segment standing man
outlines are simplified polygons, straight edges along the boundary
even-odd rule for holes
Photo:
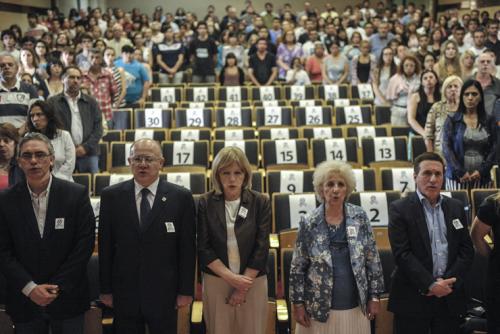
[[[464,277],[472,263],[474,252],[467,228],[467,219],[462,202],[440,195],[444,178],[444,162],[439,154],[428,152],[417,157],[414,162],[414,177],[417,189],[415,193],[392,203],[390,209],[389,238],[396,265],[393,277],[388,308],[394,315],[394,334],[450,333],[458,333],[461,315],[466,312],[466,300],[464,286]]]
[[[95,220],[86,188],[78,184],[61,180],[51,175],[54,159],[54,149],[49,139],[40,133],[30,133],[21,139],[18,148],[18,163],[26,177],[26,182],[20,182],[0,194],[0,270],[7,279],[7,312],[14,322],[17,334],[33,334],[48,333],[69,334],[83,334],[84,314],[89,307],[89,292],[86,269],[94,246],[95,234]]]
[[[141,139],[132,144],[129,160],[134,178],[107,188],[102,192],[99,228],[99,251],[101,299],[106,306],[114,308],[116,334],[136,334],[143,333],[146,324],[151,334],[176,333],[177,309],[188,306],[191,302],[194,290],[195,272],[195,214],[194,203],[191,193],[187,190],[160,179],[159,174],[164,162],[160,145],[155,141],[148,139]]]
[[[63,126],[63,129],[71,133],[75,145],[76,157],[76,169],[81,173],[90,173],[94,174],[98,172],[99,142],[103,134],[102,121],[102,115],[96,100],[90,96],[80,92],[82,77],[81,71],[78,67],[70,66],[65,68],[62,76],[64,89],[64,92],[49,98],[48,103],[54,108],[54,112],[61,121]]]
[[[268,41],[264,38],[260,38],[257,42],[257,52],[250,57],[249,64],[248,74],[250,79],[254,85],[259,86],[267,86],[272,85],[276,78],[278,73],[278,69],[276,63],[276,57],[272,54],[267,51],[267,47]]]
[[[500,96],[500,80],[490,73],[495,69],[495,62],[494,55],[489,52],[482,52],[476,60],[477,68],[477,72],[472,78],[480,82],[483,90],[484,96],[484,107],[487,114],[489,116],[493,115],[493,109],[495,102]]]
[[[495,53],[496,61],[496,65],[500,65],[500,42],[498,36],[498,21],[493,20],[489,20],[487,24],[487,37],[486,41],[485,46],[490,49]]]
[[[189,53],[193,70],[192,83],[211,83],[215,82],[215,65],[217,61],[217,45],[213,40],[209,38],[207,26],[206,22],[199,22],[197,26],[197,37],[191,43],[189,47]]]
[[[124,70],[127,84],[127,89],[125,97],[126,104],[126,108],[144,108],[151,81],[147,70],[144,65],[137,61],[133,57],[134,51],[135,51],[133,47],[129,45],[124,45],[121,51],[121,58],[115,61],[116,66]]]
[[[372,52],[376,57],[378,59],[383,48],[387,46],[390,40],[394,39],[394,35],[390,32],[389,31],[389,23],[385,22],[381,22],[379,26],[378,27],[378,32],[374,34],[370,37],[370,41],[372,46]]]

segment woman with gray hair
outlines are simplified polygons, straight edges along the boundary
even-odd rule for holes
[[[366,334],[370,333],[370,320],[373,320],[380,310],[379,296],[384,290],[383,273],[370,222],[365,212],[361,207],[348,203],[347,199],[355,187],[355,179],[351,166],[341,161],[327,161],[318,165],[314,173],[313,182],[316,195],[322,204],[301,221],[291,266],[290,279],[290,298],[297,323],[296,334]]]
[[[271,227],[271,210],[269,198],[262,194],[251,190],[251,167],[243,151],[236,147],[229,146],[222,149],[213,160],[212,173],[213,190],[201,196],[198,208],[198,225],[197,236],[199,260],[203,273],[203,311],[207,332],[221,334],[264,334],[267,326],[267,284],[266,271],[269,248],[269,235]]]

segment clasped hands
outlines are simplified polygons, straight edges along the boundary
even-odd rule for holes
[[[428,296],[435,296],[439,298],[446,296],[452,292],[452,288],[454,283],[456,282],[456,277],[446,279],[438,278],[435,283],[431,286],[427,295]]]
[[[232,274],[226,282],[231,285],[234,289],[231,294],[227,299],[226,297],[226,303],[232,306],[237,306],[237,307],[246,302],[246,295],[250,288],[252,287],[254,279],[250,277],[244,275]]]
[[[38,285],[30,292],[29,297],[35,304],[45,307],[52,303],[59,295],[59,288],[57,285],[47,284]]]
[[[475,171],[471,173],[467,172],[458,180],[461,182],[472,182],[477,181],[481,179],[481,176],[478,170]]]

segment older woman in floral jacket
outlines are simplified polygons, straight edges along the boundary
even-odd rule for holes
[[[380,308],[379,296],[384,290],[383,274],[379,257],[368,217],[362,208],[345,201],[355,188],[355,178],[351,168],[348,164],[338,161],[326,161],[317,166],[313,179],[316,196],[323,203],[307,217],[301,221],[291,266],[290,281],[290,297],[297,323],[296,333],[331,334],[335,333],[350,334],[370,334],[370,320],[374,319]]]

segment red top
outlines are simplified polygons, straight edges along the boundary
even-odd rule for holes
[[[9,184],[8,177],[8,175],[0,175],[0,190],[8,188]]]

